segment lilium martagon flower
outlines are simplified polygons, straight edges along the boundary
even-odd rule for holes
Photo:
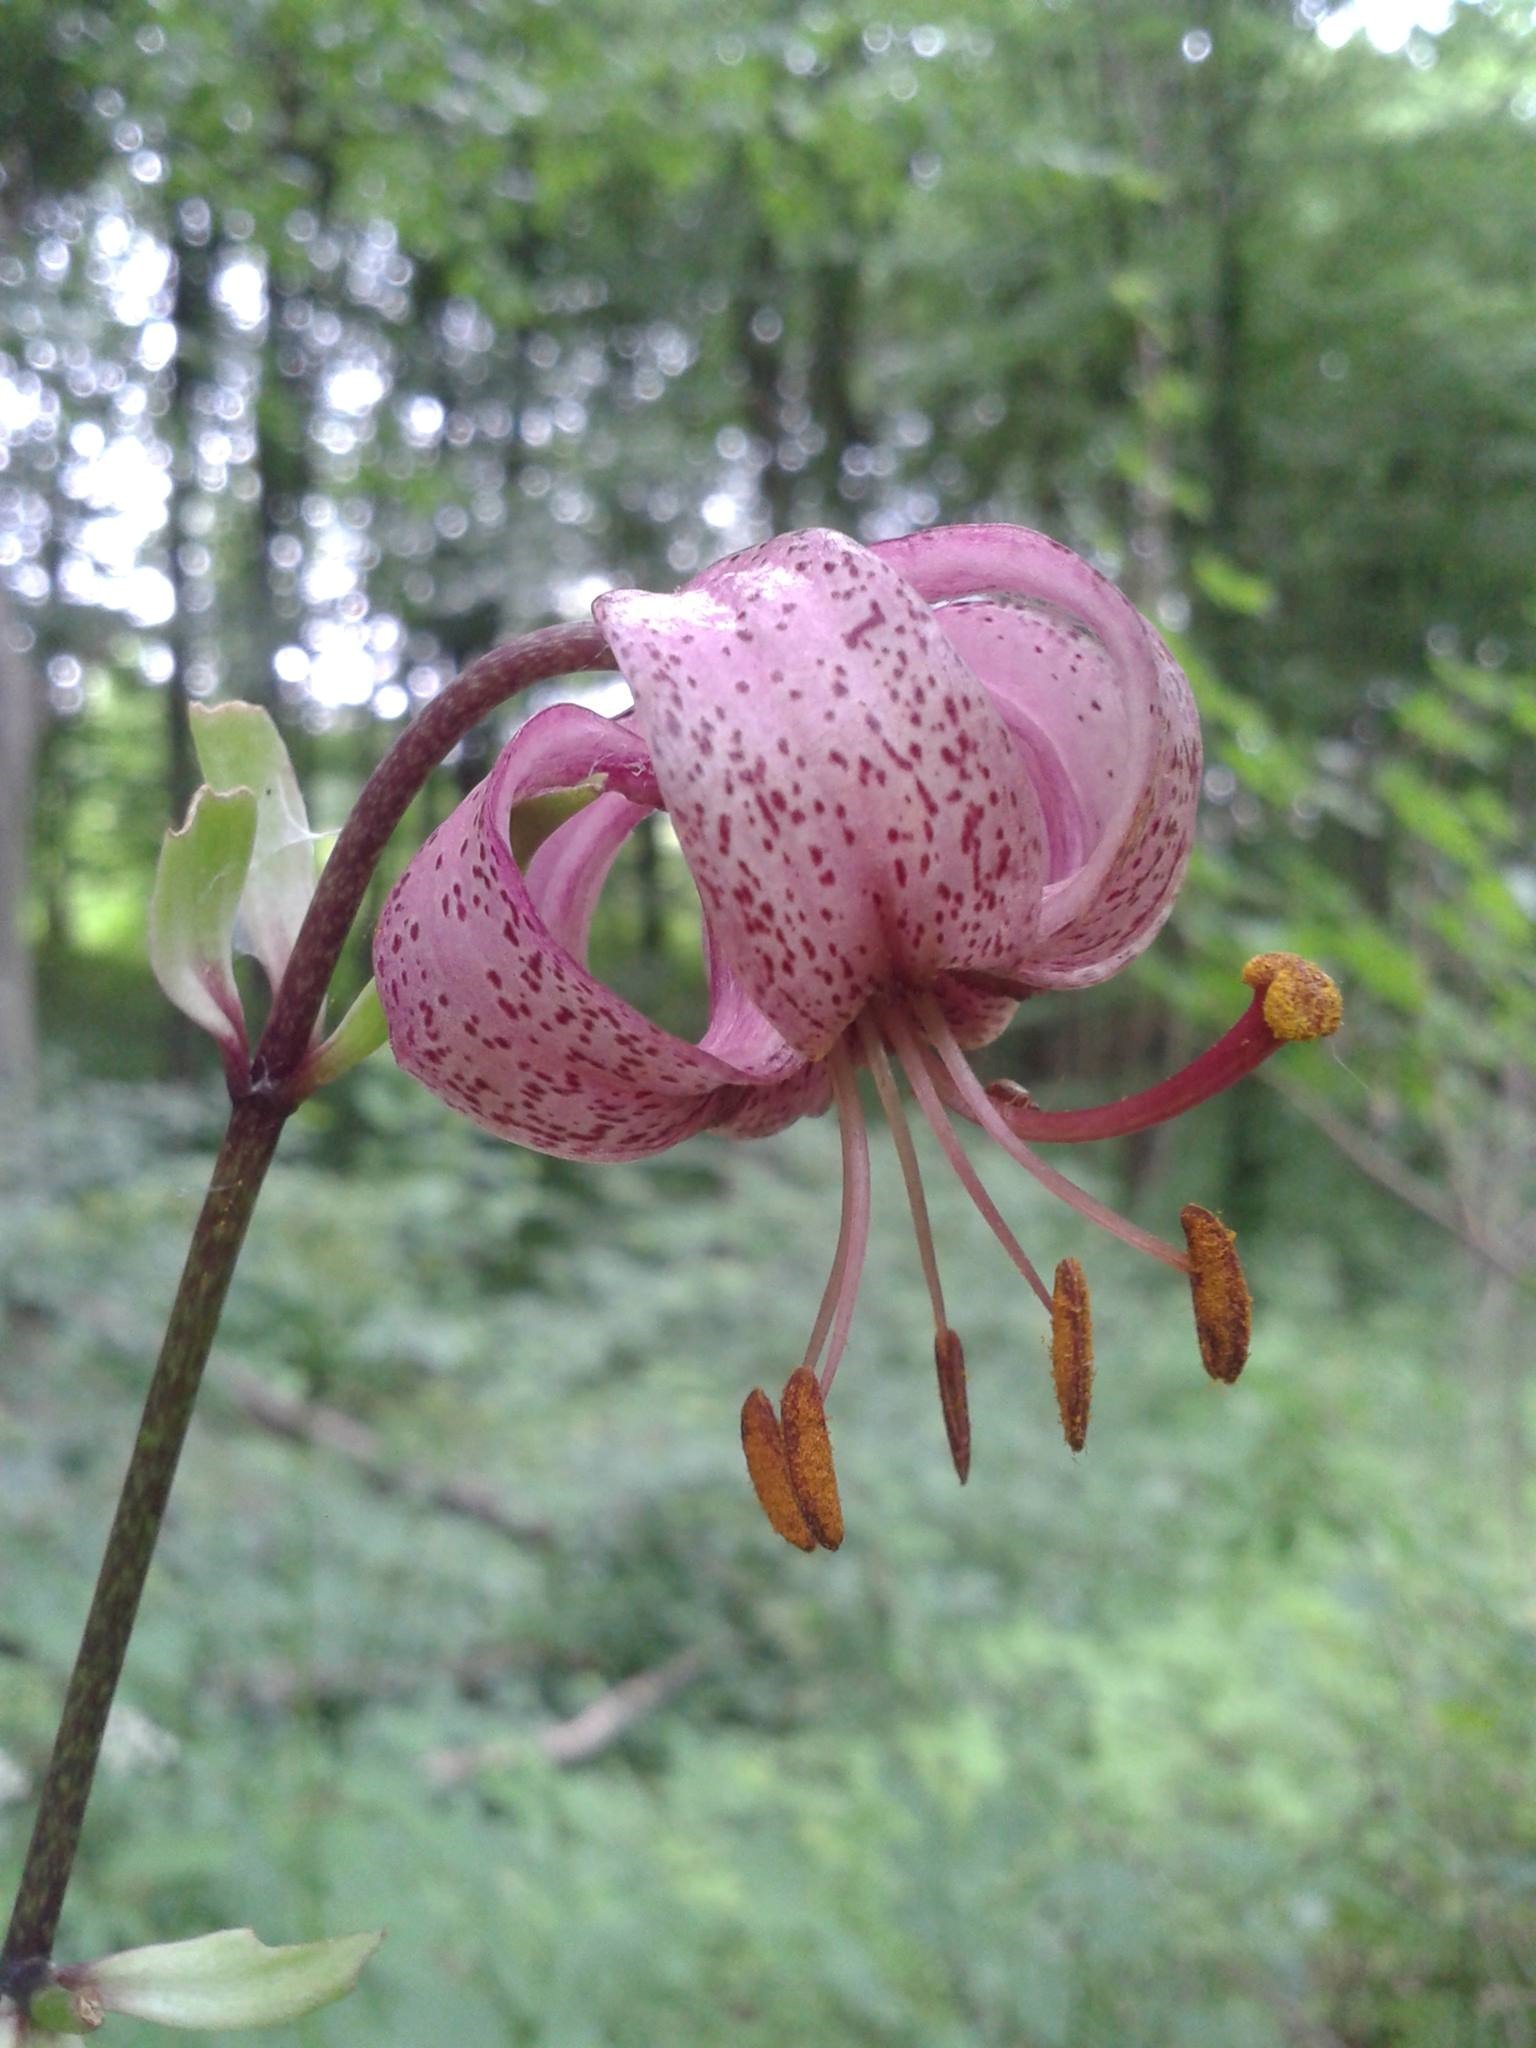
[[[1037,1144],[1121,1136],[1178,1115],[1249,1072],[1281,1043],[1333,1031],[1340,999],[1324,973],[1291,955],[1266,953],[1243,969],[1252,998],[1240,1021],[1193,1063],[1159,1085],[1095,1109],[1050,1111],[1013,1084],[981,1085],[965,1055],[997,1037],[1025,997],[1102,983],[1140,953],[1167,919],[1191,849],[1201,766],[1200,729],[1188,682],[1155,631],[1111,584],[1060,543],[996,523],[937,529],[865,548],[832,531],[795,532],[717,563],[672,595],[615,589],[593,607],[635,705],[619,719],[560,703],[523,723],[482,783],[415,855],[387,902],[375,933],[375,976],[397,1062],[487,1131],[560,1158],[621,1162],[660,1152],[703,1130],[755,1139],[834,1105],[842,1138],[843,1196],[836,1252],[804,1354],[776,1408],[761,1389],[747,1397],[741,1427],[749,1472],[772,1526],[798,1548],[837,1547],[843,1527],[824,1409],[850,1334],[868,1236],[871,1176],[857,1073],[867,1067],[896,1146],[931,1304],[941,1407],[961,1481],[970,1453],[963,1345],[950,1319],[898,1072],[946,1160],[1050,1321],[1052,1368],[1067,1442],[1082,1447],[1093,1371],[1091,1315],[1082,1267],[1064,1259],[1048,1284],[1006,1222],[951,1125],[963,1116],[1072,1209],[1189,1280],[1202,1359],[1213,1379],[1234,1381],[1246,1358],[1251,1308],[1230,1232],[1205,1208],[1185,1207],[1180,1247],[1121,1218],[1042,1159]],[[643,817],[667,811],[701,898],[711,1013],[697,1044],[666,1033],[595,978],[584,963],[592,911],[618,849]],[[526,853],[528,806],[576,790],[587,799]]]

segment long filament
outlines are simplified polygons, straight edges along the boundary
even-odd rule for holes
[[[1001,1215],[953,1131],[916,1042],[899,1013],[892,1010],[886,1019],[900,1062],[917,1103],[954,1172],[1005,1251],[1047,1309],[1052,1310],[1052,1293]]]
[[[950,1030],[937,1001],[926,992],[915,992],[913,1002],[932,1044],[970,1116],[1042,1185],[1080,1214],[1118,1238],[1180,1272],[1190,1271],[1187,1254],[1120,1216],[1040,1158],[1014,1134],[969,1067]]]
[[[839,1235],[832,1266],[802,1364],[813,1370],[830,1331],[826,1359],[818,1379],[823,1398],[829,1390],[848,1339],[866,1252],[870,1218],[870,1166],[866,1127],[852,1065],[840,1042],[828,1055],[827,1066],[838,1113],[842,1155],[843,1185]]]
[[[942,1334],[948,1326],[930,1219],[915,1145],[880,1035],[866,1012],[857,1020],[862,1044],[898,1157],[909,1202],[920,1259],[931,1302],[937,1334]]]

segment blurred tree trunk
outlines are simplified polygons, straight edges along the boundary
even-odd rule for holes
[[[821,515],[834,525],[844,524],[843,459],[849,449],[872,438],[859,412],[853,393],[853,376],[858,340],[861,276],[857,262],[840,260],[817,265],[811,280],[812,299],[808,393],[813,419],[824,438],[811,472],[821,499]]]
[[[760,480],[772,532],[787,531],[793,523],[793,478],[781,462],[783,392],[781,346],[785,282],[773,242],[766,228],[758,227],[750,240],[736,306],[736,344],[744,377],[752,431],[763,448],[764,464]]]
[[[0,583],[0,1120],[27,1114],[36,1096],[38,1040],[33,969],[23,927],[34,768],[41,723],[41,691],[36,674],[21,645],[19,625],[7,591]]]
[[[172,237],[175,266],[174,322],[176,346],[166,427],[172,450],[172,490],[167,517],[168,569],[174,608],[167,635],[173,664],[166,684],[163,767],[166,816],[178,824],[185,814],[197,779],[188,714],[193,635],[184,552],[188,534],[186,511],[195,488],[197,427],[192,401],[198,366],[206,347],[209,311],[207,251],[177,230]],[[199,1035],[177,1008],[165,1006],[163,1036],[168,1069],[174,1077],[187,1078],[198,1072]]]

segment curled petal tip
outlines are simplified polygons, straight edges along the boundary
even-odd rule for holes
[[[964,1485],[968,1479],[971,1457],[971,1438],[964,1350],[957,1332],[947,1327],[936,1333],[934,1351],[943,1421],[954,1467],[960,1483]]]
[[[786,1541],[805,1552],[818,1547],[801,1509],[792,1484],[779,1420],[765,1391],[756,1388],[748,1396],[741,1411],[741,1437],[748,1470],[756,1495],[772,1528]]]
[[[821,1547],[835,1551],[843,1541],[844,1525],[822,1395],[813,1370],[802,1365],[788,1378],[780,1403],[784,1456],[793,1493],[812,1536]]]
[[[1305,1042],[1334,1034],[1342,1021],[1342,999],[1336,984],[1321,968],[1298,955],[1273,951],[1252,957],[1243,968],[1242,978],[1246,985],[1262,997],[1264,1021],[1275,1038],[1283,1042]]]
[[[1084,1272],[1078,1260],[1069,1258],[1059,1262],[1054,1278],[1051,1317],[1051,1359],[1053,1380],[1065,1439],[1073,1453],[1084,1449],[1089,1418],[1094,1370],[1091,1308]]]
[[[1188,1248],[1192,1299],[1202,1361],[1209,1376],[1228,1385],[1239,1377],[1247,1358],[1251,1335],[1251,1298],[1235,1248],[1235,1235],[1211,1212],[1196,1205],[1185,1205],[1180,1218]]]

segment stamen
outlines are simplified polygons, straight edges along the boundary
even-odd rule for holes
[[[1235,1248],[1235,1233],[1227,1229],[1209,1210],[1189,1204],[1180,1213],[1189,1252],[1191,1293],[1202,1360],[1210,1377],[1229,1385],[1237,1379],[1246,1361],[1251,1335],[1251,1298]]]
[[[1048,1311],[1052,1300],[1040,1274],[997,1209],[951,1127],[916,1042],[898,1012],[890,1012],[885,1019],[913,1095],[954,1172],[998,1240]]]
[[[964,1353],[960,1338],[952,1328],[938,1332],[935,1339],[935,1358],[942,1415],[954,1467],[960,1483],[965,1485],[970,1468],[971,1438]]]
[[[1016,1136],[971,1071],[946,1022],[939,1004],[928,992],[914,992],[913,1002],[933,1045],[968,1114],[1025,1169],[1068,1206],[1123,1241],[1181,1272],[1189,1271],[1189,1260],[1177,1248],[1126,1220],[1042,1160]]]
[[[1068,1257],[1057,1265],[1052,1307],[1051,1364],[1058,1407],[1066,1442],[1075,1454],[1085,1447],[1094,1372],[1091,1307],[1084,1272],[1078,1260]]]
[[[992,1082],[985,1092],[1016,1136],[1038,1143],[1073,1143],[1131,1134],[1166,1122],[1216,1095],[1255,1070],[1284,1044],[1326,1035],[1338,1028],[1343,1008],[1337,987],[1320,968],[1294,954],[1274,953],[1256,956],[1243,968],[1243,979],[1255,995],[1246,1012],[1225,1034],[1179,1072],[1152,1087],[1104,1105],[1064,1111],[1039,1110],[1009,1081]]]
[[[827,1057],[829,1076],[838,1113],[842,1154],[843,1184],[839,1235],[831,1269],[803,1360],[804,1367],[814,1369],[830,1326],[831,1338],[821,1376],[822,1397],[828,1392],[847,1343],[866,1254],[870,1219],[870,1168],[866,1128],[852,1064],[840,1043]]]
[[[782,1440],[789,1481],[803,1518],[817,1544],[835,1551],[843,1542],[844,1526],[822,1396],[813,1372],[802,1366],[787,1381],[781,1398]]]
[[[923,1273],[928,1288],[937,1338],[948,1326],[930,1220],[915,1145],[880,1035],[867,1011],[859,1016],[858,1027],[865,1054],[887,1121],[903,1175]]]
[[[741,1437],[748,1470],[756,1495],[772,1528],[789,1543],[806,1552],[816,1549],[816,1542],[795,1493],[786,1456],[782,1427],[764,1390],[755,1389],[748,1395],[741,1412]]]

